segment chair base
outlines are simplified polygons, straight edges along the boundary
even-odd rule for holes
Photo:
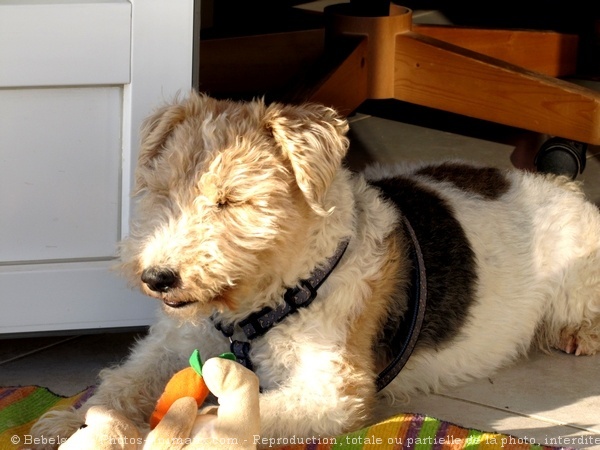
[[[373,17],[355,16],[350,4],[328,6],[325,11],[326,30],[315,30],[201,43],[201,90],[228,95],[246,92],[262,93],[275,92],[274,97],[288,100],[320,102],[337,108],[341,113],[349,114],[367,99],[394,99],[589,144],[600,145],[600,93],[557,78],[575,72],[577,36],[542,31],[492,30],[412,24],[412,12],[407,8],[391,4],[389,15]],[[295,74],[304,79],[302,84],[296,84],[291,95],[289,85],[296,79]],[[245,73],[245,80],[240,80],[239,73]],[[227,84],[227,73],[233,75]]]

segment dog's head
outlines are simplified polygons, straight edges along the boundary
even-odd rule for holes
[[[145,121],[136,175],[136,193],[139,201],[135,219],[132,223],[130,236],[123,242],[121,250],[122,266],[128,277],[146,293],[163,301],[168,312],[185,317],[217,310],[244,308],[239,302],[251,292],[264,288],[286,269],[286,259],[291,258],[306,237],[311,221],[320,220],[331,212],[333,206],[327,194],[347,149],[347,123],[331,109],[317,105],[290,106],[278,104],[266,105],[261,101],[242,103],[223,101],[192,93],[187,99],[159,109]]]

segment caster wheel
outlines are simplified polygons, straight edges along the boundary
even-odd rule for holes
[[[544,142],[537,154],[534,162],[538,172],[569,176],[572,180],[576,178],[578,174],[582,173],[585,167],[587,145],[582,143],[561,138],[555,137]]]

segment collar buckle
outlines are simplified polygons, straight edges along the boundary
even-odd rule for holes
[[[249,356],[250,350],[250,343],[245,341],[231,340],[230,350],[236,357],[236,361],[241,364],[248,369],[253,371],[253,366]]]

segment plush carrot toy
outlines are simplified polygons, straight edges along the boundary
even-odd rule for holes
[[[202,376],[202,368],[203,364],[198,350],[194,350],[189,360],[190,366],[185,368],[174,374],[167,384],[163,393],[158,400],[154,411],[150,418],[150,425],[151,429],[155,428],[175,401],[180,398],[187,397],[194,397],[199,408],[209,394],[209,391]],[[218,357],[235,360],[235,356],[231,353],[224,353]]]

